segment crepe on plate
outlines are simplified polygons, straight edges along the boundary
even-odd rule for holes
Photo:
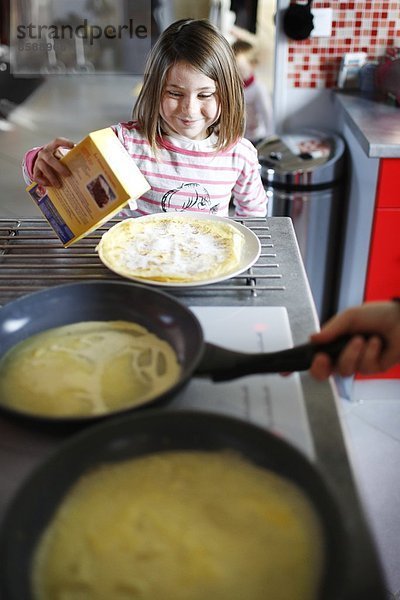
[[[182,216],[152,216],[126,219],[114,226],[104,234],[97,248],[102,262],[113,271],[128,278],[140,278],[162,282],[193,283],[233,272],[240,262],[245,237],[237,228],[228,221]]]

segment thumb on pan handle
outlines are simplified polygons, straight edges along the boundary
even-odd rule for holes
[[[204,353],[200,364],[194,375],[207,375],[215,381],[226,381],[253,374],[301,371],[309,369],[315,355],[319,352],[327,353],[331,358],[335,362],[353,335],[344,335],[331,342],[323,344],[308,343],[282,351],[267,353],[243,353],[229,350],[206,342]],[[370,336],[364,335],[365,339]]]

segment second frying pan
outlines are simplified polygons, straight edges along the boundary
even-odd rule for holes
[[[259,373],[271,373],[303,370],[309,368],[313,355],[320,347],[309,344],[279,352],[260,354],[249,354],[231,351],[205,342],[201,326],[195,315],[184,305],[166,293],[143,285],[125,282],[91,282],[58,285],[20,298],[0,308],[0,358],[17,343],[37,333],[51,328],[78,322],[123,320],[133,322],[143,326],[171,344],[176,353],[181,368],[180,379],[164,393],[137,404],[134,398],[127,398],[126,407],[113,413],[126,411],[153,402],[170,398],[194,375],[208,376],[218,381]],[[85,417],[33,417],[53,421],[81,421],[97,419],[100,415],[89,415]],[[341,349],[341,343],[332,349],[337,352]],[[9,411],[16,412],[9,408],[4,408]]]
[[[33,600],[30,579],[32,560],[36,545],[47,524],[69,489],[81,475],[97,466],[140,456],[172,450],[198,450],[215,452],[228,449],[233,450],[260,467],[271,470],[296,484],[306,495],[314,507],[322,527],[323,538],[324,566],[317,600],[350,600],[346,593],[350,562],[348,558],[349,538],[352,532],[347,531],[335,501],[324,479],[316,468],[298,451],[288,443],[260,428],[242,421],[224,416],[192,411],[147,411],[102,422],[72,437],[32,474],[19,491],[7,512],[0,531],[0,596],[12,600]],[[112,498],[112,491],[105,489],[104,493]],[[265,599],[269,598],[268,590],[265,590]]]

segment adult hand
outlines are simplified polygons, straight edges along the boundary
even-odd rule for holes
[[[44,146],[39,152],[36,158],[33,169],[33,180],[40,184],[47,186],[61,187],[61,178],[66,177],[70,175],[70,170],[63,164],[59,160],[55,155],[56,150],[59,148],[72,148],[75,144],[71,141],[65,138],[57,138]]]
[[[400,361],[400,306],[398,302],[391,301],[389,302],[372,302],[348,309],[330,319],[323,327],[320,332],[311,336],[311,341],[317,343],[325,343],[333,340],[343,334],[354,334],[334,365],[328,355],[324,353],[317,353],[310,368],[310,373],[318,380],[327,379],[334,371],[344,377],[349,376],[356,372],[363,374],[369,374],[385,371]],[[356,334],[370,334],[367,340]]]

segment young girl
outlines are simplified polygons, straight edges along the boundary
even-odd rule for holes
[[[137,200],[137,207],[130,216],[136,216],[163,211],[200,211],[225,216],[229,215],[229,206],[232,199],[237,217],[266,216],[266,196],[260,177],[256,150],[248,140],[242,138],[244,126],[244,107],[242,83],[230,45],[218,30],[206,20],[185,19],[175,22],[164,31],[152,49],[146,65],[143,85],[133,110],[133,121],[117,124],[112,128],[151,186],[151,190]],[[64,138],[57,138],[42,148],[30,150],[24,160],[25,179],[47,186],[61,186],[59,177],[68,176],[69,172],[54,155],[58,147],[73,147],[73,142]]]

